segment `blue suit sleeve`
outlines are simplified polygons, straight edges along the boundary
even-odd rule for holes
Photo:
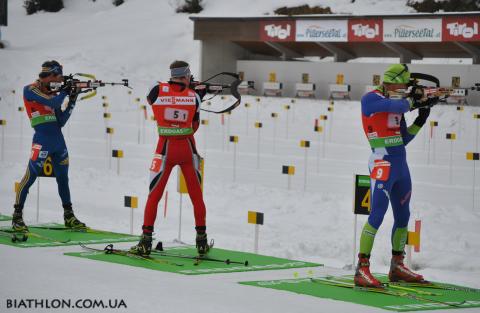
[[[76,103],[76,101],[72,99],[70,99],[65,110],[63,112],[60,108],[56,109],[55,110],[55,114],[60,127],[62,127],[66,124],[72,113]]]
[[[37,87],[33,86],[26,86],[24,89],[24,95],[25,99],[30,101],[34,101],[49,107],[53,109],[60,109],[63,102],[67,95],[66,91],[62,91],[57,95],[53,97],[50,97],[42,92]]]
[[[409,100],[405,99],[395,99],[385,98],[373,92],[370,92],[363,96],[361,100],[362,109],[362,113],[367,116],[369,116],[375,113],[383,112],[398,113],[403,113],[408,112],[410,108],[410,104]]]

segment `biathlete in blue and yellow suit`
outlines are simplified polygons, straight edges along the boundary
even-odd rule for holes
[[[412,192],[412,186],[410,174],[407,163],[405,146],[414,138],[426,121],[430,112],[430,107],[438,102],[438,98],[426,98],[421,91],[404,97],[396,91],[407,89],[407,85],[410,81],[410,73],[407,66],[403,64],[395,64],[390,66],[384,74],[383,84],[375,90],[364,95],[361,100],[361,107],[363,128],[372,149],[372,154],[369,161],[369,168],[371,179],[371,210],[368,220],[364,226],[360,240],[360,251],[355,276],[355,285],[370,287],[381,287],[381,283],[369,272],[369,260],[375,237],[390,203],[393,211],[394,221],[391,238],[392,248],[392,256],[389,277],[390,281],[424,282],[423,276],[413,272],[404,265],[404,248],[408,233],[407,229],[410,215],[409,203]],[[419,113],[413,124],[407,127],[404,113],[418,108]]]
[[[23,95],[26,111],[34,131],[31,154],[26,172],[20,183],[16,196],[12,224],[13,230],[25,232],[29,230],[23,221],[23,209],[29,189],[35,181],[48,156],[50,156],[54,172],[58,186],[58,190],[64,210],[64,221],[66,227],[77,228],[86,228],[85,224],[79,221],[73,213],[68,180],[69,155],[61,129],[66,124],[74,109],[79,90],[60,90],[54,86],[63,83],[63,73],[62,66],[56,61],[48,61],[42,64],[42,70],[37,81],[24,87]],[[67,95],[69,99],[68,104],[65,110],[60,109]]]

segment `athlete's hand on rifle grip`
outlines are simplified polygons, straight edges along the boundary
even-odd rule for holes
[[[424,88],[422,88],[418,86],[412,86],[412,88],[408,96],[409,97],[410,97],[416,101],[421,101],[426,100],[426,95],[423,89]]]

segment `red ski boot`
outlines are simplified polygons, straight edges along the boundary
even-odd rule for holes
[[[369,266],[370,266],[369,260],[369,256],[363,254],[359,254],[358,256],[359,257],[354,279],[355,286],[374,288],[381,288],[383,287],[382,283],[373,276],[370,272]]]
[[[401,255],[392,255],[391,264],[389,275],[389,280],[392,282],[398,282],[419,283],[428,283],[424,279],[422,275],[413,272],[403,264],[404,257],[402,253]]]

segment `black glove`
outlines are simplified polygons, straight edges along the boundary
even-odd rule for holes
[[[430,112],[430,107],[423,107],[418,109],[418,115],[414,122],[414,124],[420,127],[421,127],[425,124],[427,119],[428,119]]]
[[[415,101],[419,101],[423,98],[424,94],[424,90],[422,88],[417,86],[413,86],[410,92],[407,97],[409,97],[413,99]]]
[[[61,88],[60,87],[60,91],[64,91],[68,93],[67,94],[69,93],[72,87],[72,83],[71,80],[65,80]]]
[[[440,99],[438,98],[440,97],[430,97],[432,98],[427,98],[426,103],[429,107],[433,107],[434,105],[438,104]]]
[[[75,87],[71,85],[69,89],[66,89],[67,95],[68,93],[69,100],[74,102],[76,101],[79,94],[81,90],[81,89]]]
[[[411,110],[413,110],[421,108],[428,108],[432,107],[438,103],[439,102],[439,98],[437,97],[433,97],[431,98],[427,98],[427,99],[422,101],[411,98],[412,100]]]

